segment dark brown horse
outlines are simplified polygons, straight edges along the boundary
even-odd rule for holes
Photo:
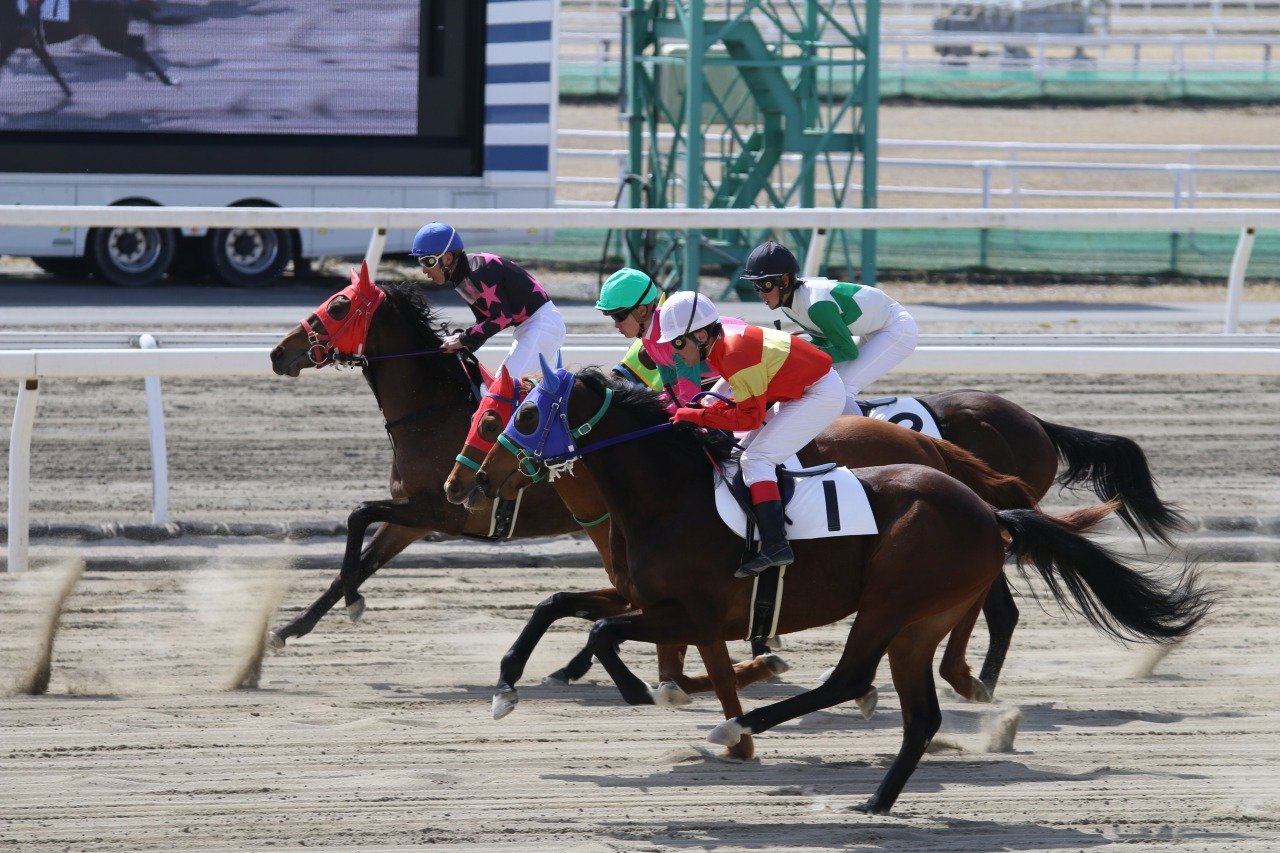
[[[144,37],[129,33],[130,24],[137,19],[156,20],[154,0],[70,0],[69,18],[67,22],[45,21],[35,30],[25,26],[13,0],[4,0],[0,5],[0,70],[17,49],[26,48],[33,51],[45,69],[54,79],[69,99],[73,92],[63,78],[47,49],[47,45],[69,41],[83,35],[92,36],[103,48],[131,59],[151,71],[166,85],[176,85],[176,81],[165,72],[146,49]]]
[[[895,463],[922,464],[953,475],[998,509],[1034,508],[1037,498],[1021,480],[998,473],[971,454],[957,446],[881,420],[853,416],[840,418],[799,453],[806,466],[832,461],[844,467],[856,468]],[[477,409],[466,442],[444,487],[449,500],[466,505],[496,497],[510,500],[529,482],[519,477],[507,478],[496,496],[486,478],[477,473],[523,394],[509,377],[502,376]],[[963,697],[977,701],[990,701],[1017,621],[1017,610],[1003,574],[993,585],[985,603],[990,639],[980,679],[971,678],[965,657],[971,624],[965,632],[951,636],[940,670]],[[609,531],[608,511],[589,473],[584,470],[573,476],[559,478],[552,484],[579,524]],[[685,648],[658,648],[659,680],[688,692],[711,688],[705,678],[689,679],[681,672]],[[591,667],[592,654],[586,647],[565,666],[549,675],[547,680],[565,684],[581,679]],[[629,606],[613,586],[596,592],[602,601],[612,600],[621,613]],[[776,672],[783,666],[760,641],[752,647],[755,656],[764,656]],[[608,549],[600,552],[612,585],[615,581]],[[537,476],[537,471],[527,470],[525,476]]]
[[[688,431],[666,428],[668,413],[658,395],[591,370],[576,376],[561,369],[543,380],[518,411],[502,437],[524,453],[544,447],[546,463],[569,455],[548,401],[558,401],[565,429],[594,425],[577,439],[578,462],[589,470],[610,510],[619,590],[637,609],[621,614],[592,612],[593,600],[564,591],[541,605],[502,662],[494,708],[514,703],[515,685],[536,642],[557,614],[593,619],[590,646],[630,704],[653,704],[661,699],[621,661],[616,647],[626,641],[697,645],[727,717],[708,737],[741,758],[753,753],[751,736],[805,714],[869,695],[880,660],[887,654],[904,721],[903,744],[864,810],[882,814],[891,808],[942,722],[932,675],[932,658],[943,637],[976,616],[988,588],[1003,571],[1006,535],[1011,556],[1035,569],[1056,601],[1082,614],[1092,625],[1117,638],[1170,642],[1190,634],[1211,605],[1189,568],[1176,584],[1167,584],[1130,567],[1071,528],[1086,529],[1109,513],[1110,505],[1076,510],[1068,524],[1033,510],[995,510],[952,476],[917,465],[894,465],[858,471],[879,530],[873,535],[797,541],[779,617],[780,634],[832,623],[856,612],[843,654],[827,682],[791,698],[743,714],[723,644],[747,633],[752,585],[733,577],[742,552],[741,539],[720,521],[714,507],[712,454],[723,459],[724,445],[705,445]],[[493,451],[483,471],[496,483],[517,470],[516,456]],[[507,460],[506,471],[488,470],[497,456]]]
[[[312,315],[284,336],[270,354],[274,372],[296,378],[303,369],[321,367],[339,361],[360,364],[385,420],[392,448],[390,499],[363,502],[349,515],[346,547],[340,572],[326,592],[288,624],[269,632],[271,646],[281,648],[287,639],[308,634],[323,615],[344,597],[350,618],[359,619],[365,603],[358,591],[362,583],[411,543],[432,532],[483,538],[490,534],[490,513],[474,513],[446,501],[442,487],[453,463],[452,453],[467,434],[481,379],[465,361],[440,349],[445,330],[417,284],[374,285],[365,270],[352,274],[352,285],[323,302]],[[580,530],[553,491],[544,487],[535,489],[522,501],[512,537],[546,536]],[[362,543],[370,525],[379,525],[367,545]]]

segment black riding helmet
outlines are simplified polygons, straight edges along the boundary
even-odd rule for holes
[[[772,240],[768,240],[754,248],[746,262],[741,278],[748,281],[756,281],[789,274],[791,278],[789,285],[780,288],[784,294],[794,288],[799,271],[798,261],[792,252],[784,246]]]

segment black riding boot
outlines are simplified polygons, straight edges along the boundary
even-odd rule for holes
[[[735,577],[743,578],[755,576],[772,566],[784,566],[794,562],[794,555],[785,534],[784,517],[781,500],[770,500],[754,505],[761,542],[760,551],[745,562],[735,573]]]

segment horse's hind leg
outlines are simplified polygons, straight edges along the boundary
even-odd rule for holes
[[[971,701],[984,702],[991,702],[991,695],[984,683],[973,677],[966,658],[967,646],[979,614],[982,610],[985,595],[974,600],[973,604],[951,631],[939,669],[942,676],[962,697]]]
[[[429,531],[428,529],[384,524],[376,531],[369,544],[359,556],[359,570],[356,582],[357,587],[383,565]],[[283,648],[288,638],[306,636],[318,622],[343,597],[344,583],[343,576],[339,574],[324,593],[311,605],[286,625],[268,632],[268,643],[274,648]]]
[[[955,613],[953,608],[950,620],[945,613],[908,626],[890,644],[888,654],[894,685],[901,704],[904,728],[902,745],[873,796],[861,808],[869,813],[884,814],[889,812],[941,724],[941,716],[932,673],[932,659],[939,643],[950,627]]]
[[[120,31],[98,36],[98,41],[101,46],[106,49],[131,59],[150,70],[166,85],[175,85],[175,81],[168,76],[145,48],[145,40],[142,36],[127,33],[127,20]]]
[[[988,628],[989,644],[979,678],[990,694],[994,694],[1019,616],[1019,612],[1006,577],[1003,573],[991,585],[983,605],[983,612]]]
[[[790,668],[781,657],[772,653],[768,653],[733,665],[737,687],[741,689],[784,673]],[[708,673],[690,676],[677,669],[664,675],[664,669],[660,666],[660,678],[664,681],[672,681],[688,694],[710,691],[714,689],[714,681]],[[659,646],[660,655],[663,647]]]

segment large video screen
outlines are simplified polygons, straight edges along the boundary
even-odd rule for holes
[[[0,0],[0,45],[19,43],[0,68],[0,171],[68,173],[479,175],[483,162],[486,3],[475,0],[385,0],[359,4],[344,0],[43,0],[38,30],[24,0]]]
[[[24,43],[0,69],[0,130],[81,131],[100,133],[159,133],[410,136],[417,134],[421,27],[419,0],[381,0],[365,3],[334,0],[45,0],[40,4],[49,68],[32,46],[33,22],[22,18],[25,0],[0,0],[0,43],[5,28],[25,34]]]

